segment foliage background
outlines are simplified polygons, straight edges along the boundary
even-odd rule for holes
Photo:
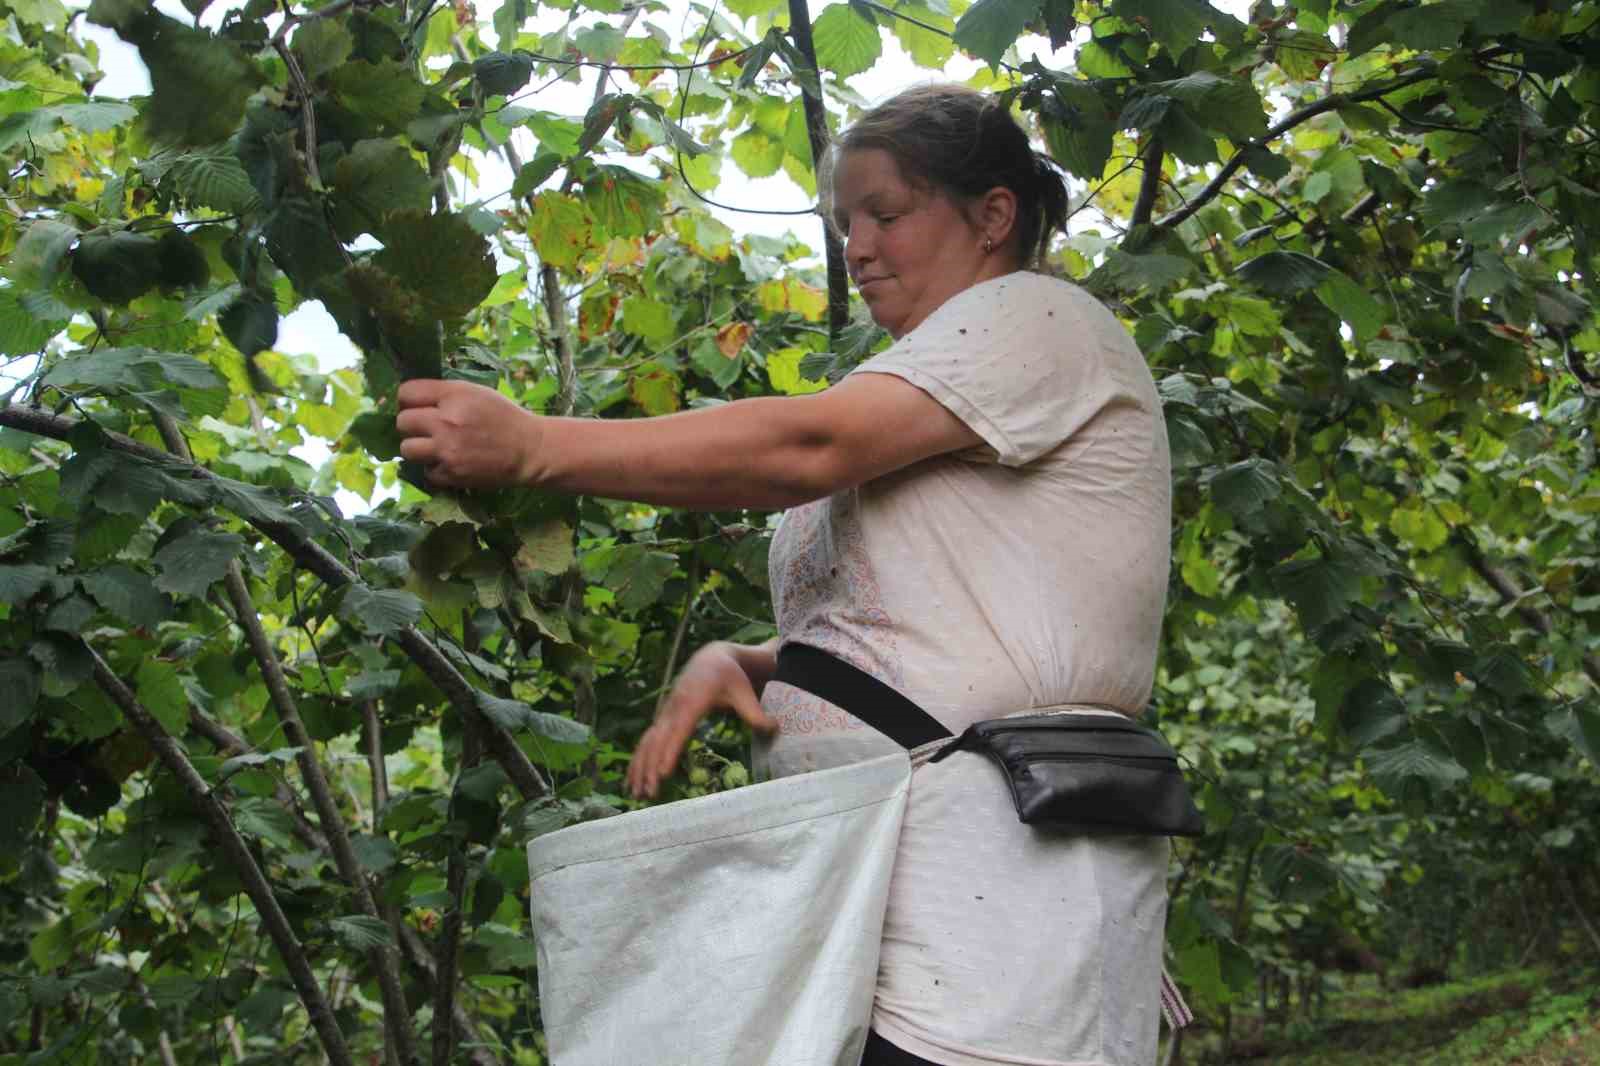
[[[1342,967],[1488,970],[1539,955],[1596,954],[1597,652],[1594,273],[1600,81],[1593,0],[1257,3],[1241,18],[1198,0],[919,0],[822,6],[733,0],[674,27],[657,4],[566,0],[561,30],[527,31],[538,4],[251,3],[189,20],[127,0],[12,0],[0,31],[0,151],[6,163],[0,351],[18,380],[0,415],[0,803],[0,1062],[542,1062],[521,848],[533,835],[622,808],[619,773],[675,665],[700,642],[767,638],[766,514],[697,514],[526,494],[427,495],[395,460],[393,391],[404,377],[452,375],[493,384],[536,411],[622,418],[820,387],[880,343],[799,241],[737,234],[703,208],[723,172],[788,176],[811,193],[814,133],[864,104],[851,86],[892,36],[930,72],[962,50],[986,62],[972,82],[1009,100],[1074,180],[1078,216],[1051,264],[1103,297],[1131,327],[1158,378],[1175,453],[1174,578],[1152,717],[1188,759],[1212,832],[1177,851],[1169,932],[1174,966],[1224,1056],[1238,1010],[1314,1000],[1321,972]],[[361,369],[330,371],[274,348],[280,316],[315,299],[363,353]],[[126,102],[98,97],[96,53],[74,30],[86,18],[138,46],[153,92]],[[720,722],[701,736],[672,798],[745,783],[744,738]],[[585,67],[604,72],[586,114],[541,109],[541,87]],[[462,195],[492,158],[516,175],[510,193],[479,201]],[[383,485],[399,494],[354,517],[331,502],[337,488],[371,500]],[[317,468],[289,452],[314,439],[330,450]]]

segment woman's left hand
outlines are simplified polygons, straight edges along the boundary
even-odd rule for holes
[[[400,455],[425,467],[430,484],[453,488],[499,488],[531,483],[542,436],[541,419],[490,388],[466,382],[416,379],[402,383],[397,394],[401,410],[395,423],[402,438]]]

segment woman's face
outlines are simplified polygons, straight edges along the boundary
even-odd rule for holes
[[[835,224],[844,238],[846,266],[875,322],[897,339],[914,329],[950,297],[976,283],[1009,272],[1002,255],[985,252],[985,234],[947,195],[907,183],[893,157],[881,149],[854,149],[841,154],[833,174],[833,211]]]

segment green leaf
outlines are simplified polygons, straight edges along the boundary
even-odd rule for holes
[[[942,71],[953,57],[956,45],[952,38],[956,23],[949,15],[915,3],[901,3],[894,10],[915,19],[917,24],[902,18],[889,18],[891,32],[915,65],[928,70]]]
[[[668,305],[643,295],[633,295],[623,300],[620,306],[620,325],[624,332],[641,338],[657,347],[664,345],[672,340],[676,334],[676,327],[672,310]]]
[[[219,324],[226,338],[247,358],[274,346],[278,337],[279,318],[275,304],[271,300],[246,292],[219,315]]]
[[[171,663],[156,659],[146,659],[140,664],[135,677],[135,690],[140,703],[154,716],[168,734],[180,738],[187,731],[190,709],[187,693],[176,669]]]
[[[307,79],[314,81],[344,64],[351,56],[354,46],[354,37],[341,21],[333,18],[319,18],[303,23],[296,29],[292,45],[300,60],[302,71]]]
[[[598,581],[615,594],[618,606],[630,613],[645,609],[658,601],[666,581],[678,566],[676,556],[636,544],[627,544],[592,550],[583,556],[582,567],[585,574],[591,581]]]
[[[358,415],[350,425],[349,432],[374,459],[382,461],[398,458],[401,438],[398,432],[394,415],[369,411]]]
[[[407,148],[393,140],[381,138],[359,141],[335,165],[332,176],[333,205],[332,218],[341,240],[350,241],[363,232],[386,238],[385,219],[393,212],[427,213],[432,197],[433,181]]]
[[[78,231],[66,224],[48,220],[40,220],[32,223],[24,230],[5,267],[5,274],[20,286],[42,290],[50,288],[58,277],[61,266],[74,240],[78,239]]]
[[[368,951],[382,949],[394,945],[390,928],[382,918],[357,914],[337,917],[330,920],[329,929],[336,938],[350,948],[361,951]]]
[[[422,214],[415,212],[392,213],[386,225],[385,247],[374,259],[375,264],[395,277],[416,294],[429,316],[450,321],[464,316],[490,293],[498,277],[487,240],[460,214]]]
[[[478,694],[479,709],[493,722],[514,733],[526,731],[561,744],[587,744],[592,736],[591,730],[585,725],[570,718],[538,711],[519,701],[497,697],[480,690]]]
[[[1053,157],[1071,173],[1086,180],[1100,180],[1111,155],[1116,124],[1107,113],[1107,107],[1097,91],[1089,83],[1058,77],[1054,82],[1052,95],[1046,97],[1042,110],[1042,125],[1047,145]]]
[[[154,553],[153,560],[163,573],[154,581],[158,590],[201,599],[211,584],[223,577],[229,563],[243,550],[243,538],[233,533],[211,533],[196,527],[166,543]]]
[[[1404,704],[1386,682],[1373,678],[1368,678],[1356,683],[1341,700],[1340,721],[1342,732],[1359,751],[1408,729],[1409,717]]]
[[[1324,857],[1307,848],[1297,845],[1273,845],[1262,850],[1262,875],[1269,889],[1287,903],[1314,903],[1335,887],[1340,879],[1337,869]]]
[[[157,237],[121,230],[110,233],[86,234],[80,239],[72,257],[73,272],[93,296],[108,303],[123,304],[146,292],[156,284],[159,270]]]
[[[1272,294],[1291,296],[1319,285],[1332,269],[1316,258],[1299,252],[1272,251],[1240,264],[1235,273],[1242,280]]]
[[[516,175],[512,189],[512,196],[520,198],[530,195],[559,169],[564,156],[541,148],[532,161],[523,165]]]
[[[518,529],[518,537],[521,543],[515,560],[520,568],[552,574],[563,574],[575,561],[574,530],[565,520],[556,518]]]
[[[753,179],[774,175],[781,167],[786,150],[782,141],[752,127],[735,137],[729,147],[729,152],[734,161],[745,174]]]
[[[1392,746],[1363,753],[1362,759],[1373,778],[1386,792],[1397,796],[1403,794],[1408,780],[1417,779],[1440,788],[1447,788],[1467,778],[1468,773],[1451,754],[1433,741],[1420,737]]]
[[[1039,13],[1039,0],[977,0],[957,21],[954,32],[955,44],[993,67],[997,65],[1007,49],[1017,40],[1026,25]]]
[[[1600,708],[1584,703],[1575,704],[1552,713],[1546,722],[1547,729],[1555,735],[1569,741],[1590,763],[1592,767],[1600,767]],[[0,724],[0,734],[5,730]]]
[[[85,591],[106,611],[137,626],[152,628],[170,616],[171,605],[149,576],[124,564],[116,563],[84,576],[81,581]]]
[[[10,288],[0,289],[0,355],[10,356],[34,354],[44,348],[49,341],[66,327],[67,319],[42,316],[32,311]]]
[[[835,4],[827,7],[813,21],[812,31],[818,66],[843,79],[865,71],[874,65],[883,50],[879,28],[851,4]]]
[[[1223,77],[1207,72],[1197,72],[1179,79],[1154,83],[1144,89],[1148,92],[1159,92],[1184,105],[1200,125],[1209,130],[1215,130],[1238,142],[1249,140],[1263,136],[1267,130],[1267,119],[1260,96],[1248,76]]]
[[[533,61],[527,54],[494,51],[478,59],[472,64],[473,74],[486,95],[511,95],[527,84],[532,75]]]
[[[422,616],[422,602],[410,593],[399,590],[375,590],[363,584],[348,585],[338,608],[339,617],[358,623],[365,632],[376,634],[389,634],[397,632],[415,623]]]
[[[1272,580],[1281,593],[1295,607],[1303,626],[1309,631],[1313,631],[1345,615],[1348,606],[1358,598],[1360,593],[1360,575],[1352,567],[1326,559],[1301,559],[1281,564],[1272,571]]]
[[[375,123],[387,131],[396,132],[404,130],[407,123],[416,117],[422,106],[424,90],[406,63],[390,60],[375,62],[358,59],[345,63],[329,73],[328,81],[342,103],[354,113]]]
[[[1117,248],[1108,253],[1104,263],[1093,272],[1087,283],[1092,290],[1107,287],[1130,291],[1144,289],[1159,291],[1194,273],[1195,265],[1186,258],[1165,253],[1131,254]]]
[[[1356,344],[1365,344],[1375,339],[1388,320],[1388,314],[1384,306],[1352,278],[1338,270],[1330,270],[1316,288],[1316,295],[1322,303],[1349,325]]]
[[[1209,483],[1210,497],[1218,507],[1240,520],[1248,519],[1282,494],[1283,487],[1270,461],[1256,458],[1234,464],[1218,472]]]
[[[246,102],[260,79],[256,68],[233,43],[161,15],[148,14],[134,34],[119,30],[125,38],[137,44],[150,76],[153,93],[143,115],[152,137],[159,141],[183,145],[216,143],[231,134],[240,125]]]
[[[1141,26],[1155,39],[1177,56],[1200,42],[1201,36],[1216,14],[1203,0],[1113,0],[1110,9],[1111,14]]]
[[[224,760],[217,769],[218,779],[225,780],[243,769],[275,763],[282,765],[295,761],[297,755],[305,749],[299,746],[276,749],[269,752],[247,752]]]
[[[33,718],[41,688],[41,678],[38,668],[31,660],[20,657],[0,659],[0,691],[6,694],[5,698],[0,700],[0,738]]]
[[[24,564],[22,565],[0,565],[0,604],[18,604],[30,599],[41,590],[54,573],[52,569],[40,565]]]
[[[194,241],[180,229],[174,228],[165,231],[158,240],[157,253],[158,282],[165,288],[190,288],[204,286],[209,280],[210,270],[205,255]]]
[[[395,866],[398,860],[398,852],[394,843],[387,838],[362,833],[351,835],[352,849],[360,865],[370,873],[381,874]]]

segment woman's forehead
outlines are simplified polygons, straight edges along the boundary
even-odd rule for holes
[[[852,207],[878,198],[893,197],[903,198],[917,192],[916,187],[906,179],[894,157],[882,149],[865,148],[846,151],[839,158],[832,175],[832,197],[836,207]]]

